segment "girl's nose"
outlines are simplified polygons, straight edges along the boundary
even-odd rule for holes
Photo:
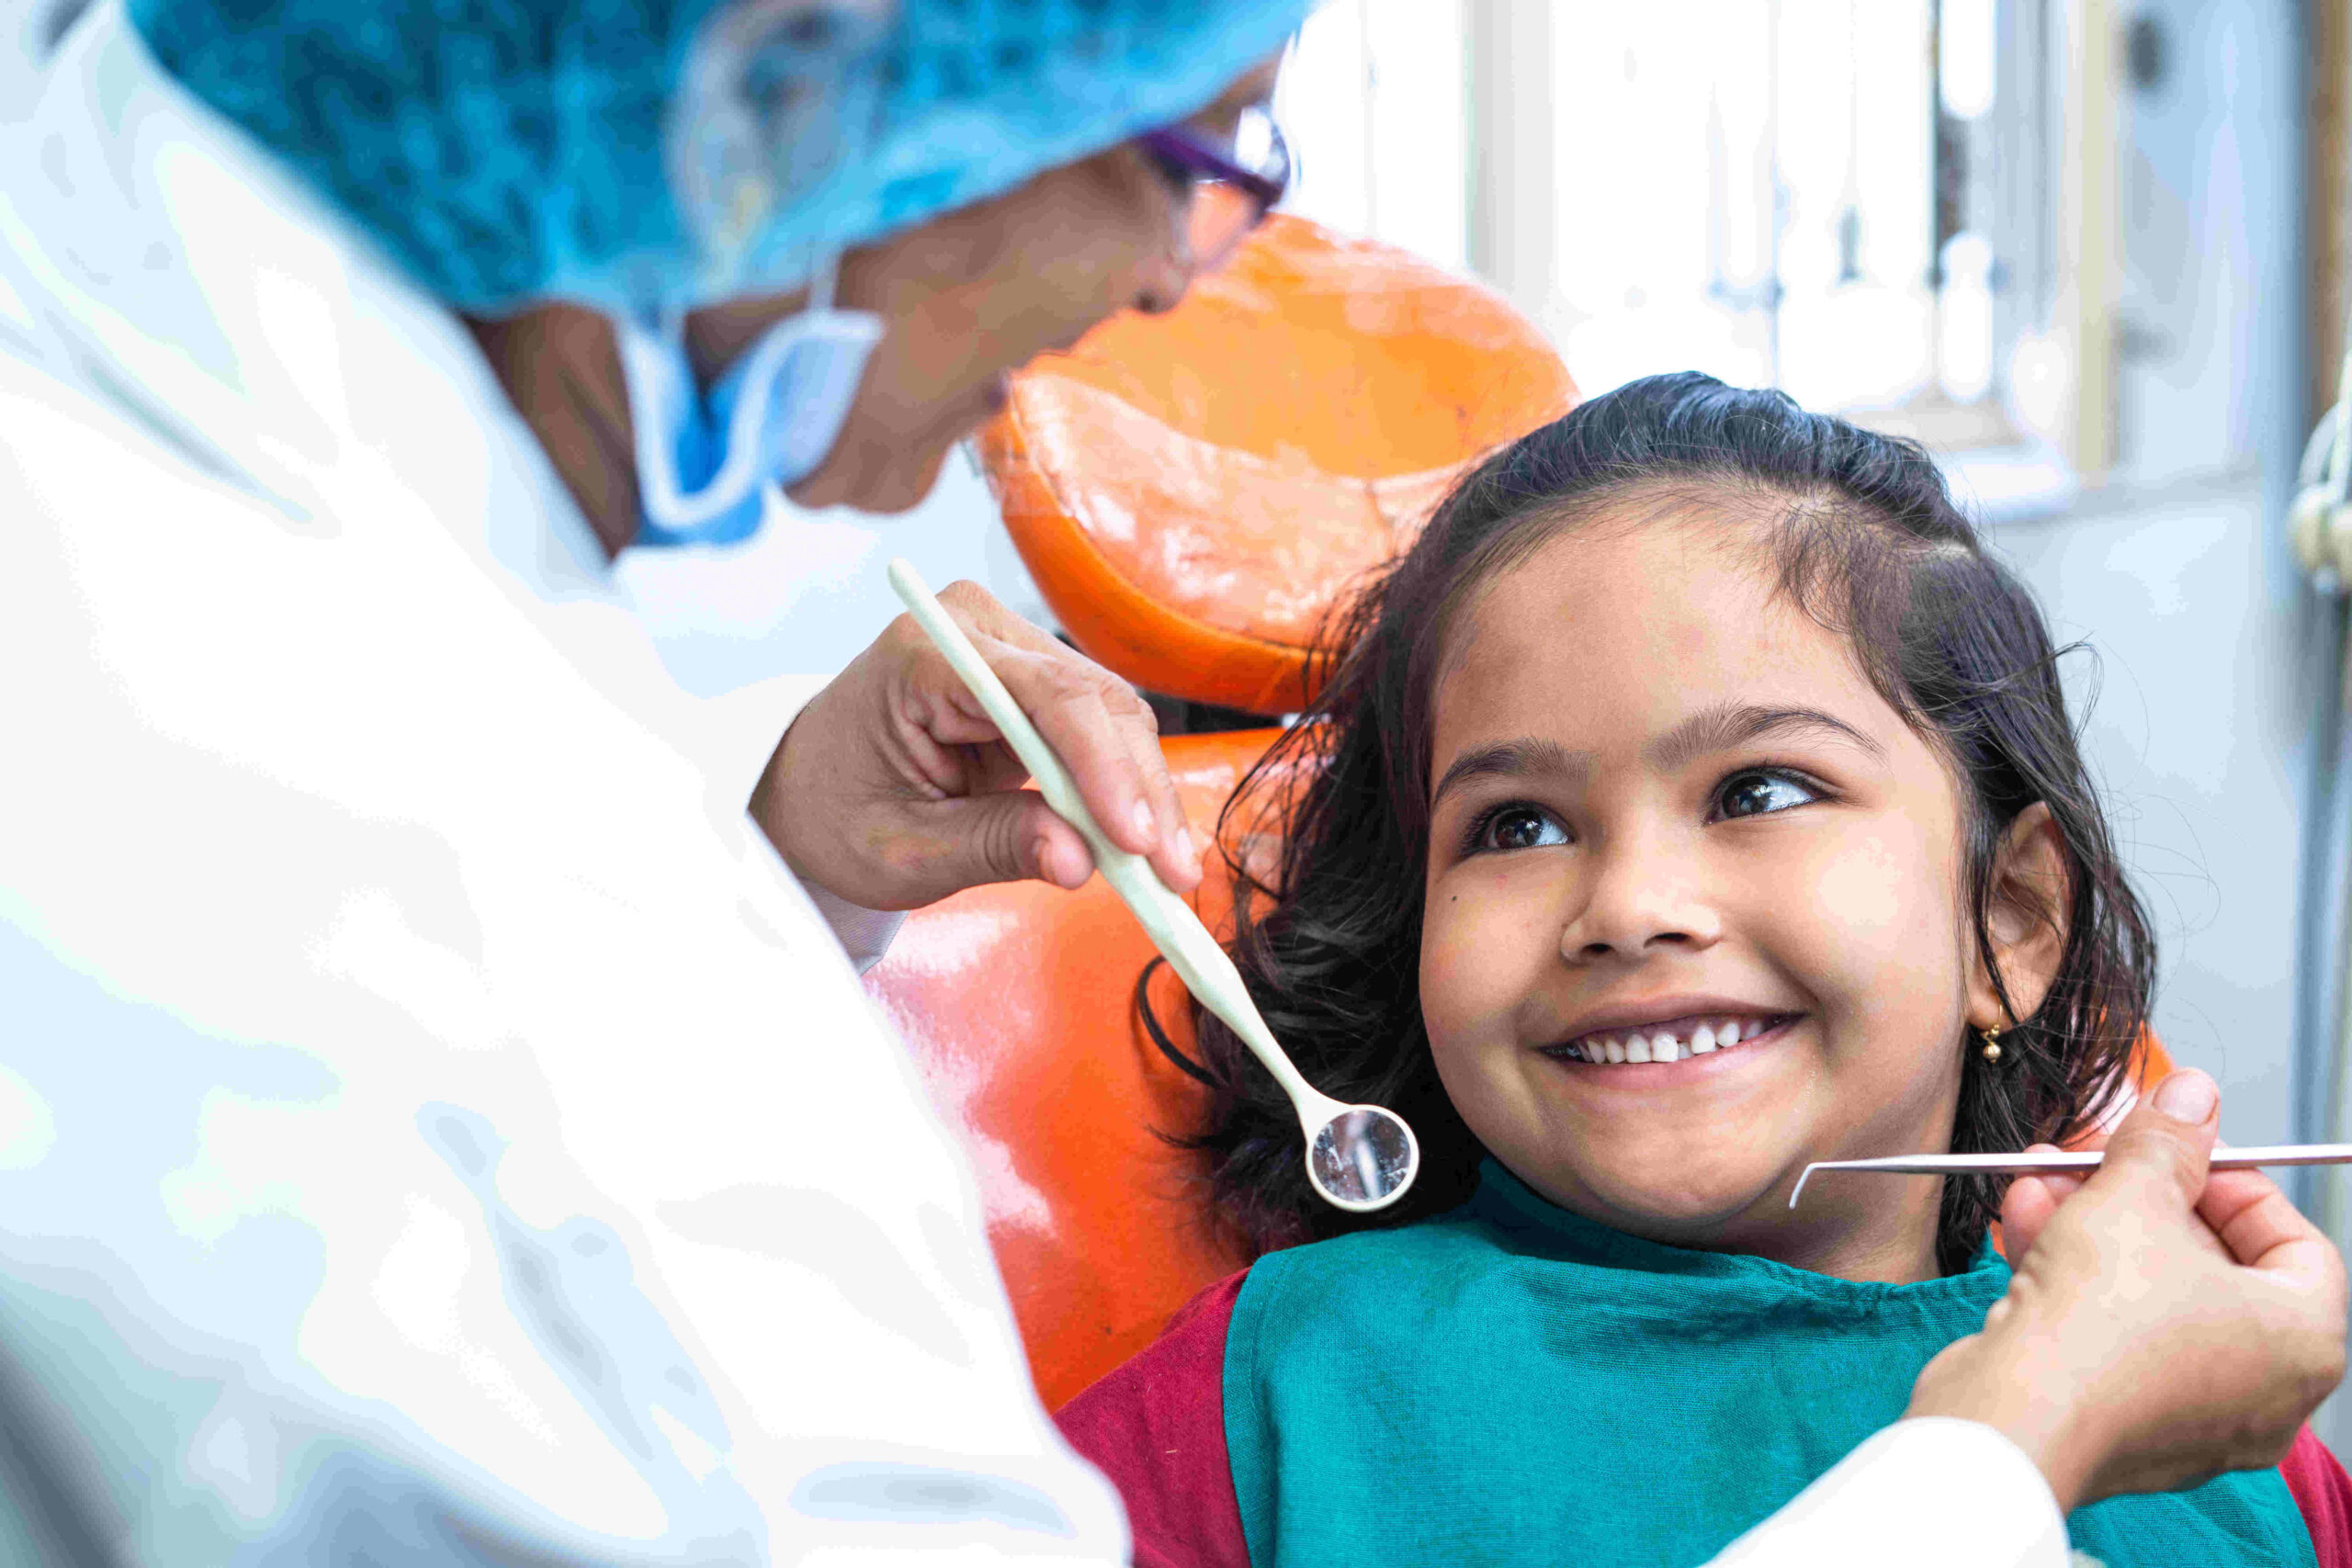
[[[1603,859],[1581,905],[1573,912],[1563,931],[1560,949],[1563,959],[1573,965],[1636,960],[1664,952],[1698,952],[1713,945],[1722,935],[1722,920],[1712,901],[1693,884],[1689,869],[1672,857],[1630,844]]]

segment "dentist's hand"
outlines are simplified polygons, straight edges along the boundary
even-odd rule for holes
[[[2217,1129],[2218,1092],[2209,1077],[2177,1072],[2129,1114],[2108,1143],[2106,1163],[2086,1179],[2020,1178],[2004,1203],[2004,1237],[2017,1268],[2009,1292],[1989,1311],[1984,1331],[1948,1348],[1919,1376],[1909,1414],[1978,1419],[2004,1432],[2037,1462],[2064,1511],[2114,1494],[2181,1489],[2226,1471],[2275,1465],[2313,1409],[2341,1381],[2345,1367],[2346,1276],[2336,1249],[2258,1172],[2207,1173]]]
[[[1081,837],[1023,785],[1027,775],[979,705],[910,617],[901,615],[800,714],[775,751],[751,800],[752,814],[797,874],[854,904],[875,909],[915,908],[977,884],[1035,878],[1074,888],[1092,874],[1093,860]],[[1200,860],[1160,751],[1152,711],[1125,682],[1011,613],[977,584],[958,581],[938,596],[1067,765],[1096,821],[1118,847],[1147,855],[1169,886],[1186,893],[1200,882]]]

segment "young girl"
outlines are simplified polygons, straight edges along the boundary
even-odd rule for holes
[[[1787,1205],[1808,1161],[1927,1150],[2010,1150],[2085,1130],[2111,1100],[2145,1015],[2154,955],[2075,741],[2046,626],[2029,593],[1984,551],[1920,448],[1692,374],[1634,383],[1524,438],[1472,473],[1354,614],[1329,688],[1261,770],[1283,840],[1279,871],[1246,897],[1234,953],[1265,1015],[1309,1079],[1340,1100],[1391,1104],[1417,1128],[1425,1166],[1405,1212],[1359,1221],[1318,1202],[1306,1184],[1288,1103],[1212,1018],[1198,1021],[1216,1101],[1206,1133],[1221,1209],[1265,1255],[1190,1307],[1159,1342],[1068,1407],[1064,1428],[1127,1493],[1142,1563],[1702,1563],[1903,1412],[1920,1368],[1944,1345],[1977,1330],[2008,1279],[1986,1235],[2001,1193],[1994,1181],[1828,1176]],[[2109,1566],[2314,1562],[2300,1499],[2341,1498],[2342,1473],[2306,1432],[2283,1472],[2228,1474],[2189,1493],[2107,1499],[2071,1517],[2074,1543]]]

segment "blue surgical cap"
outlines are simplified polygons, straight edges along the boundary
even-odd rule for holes
[[[565,299],[615,311],[687,307],[802,283],[818,254],[872,242],[1199,110],[1238,74],[1280,48],[1314,0],[129,0],[131,19],[165,72],[243,130],[360,226],[425,288],[456,308],[492,314],[535,299]],[[702,133],[736,124],[708,89],[720,79],[761,110],[744,134],[716,139],[762,172],[755,189],[697,177]]]

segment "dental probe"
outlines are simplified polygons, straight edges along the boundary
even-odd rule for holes
[[[895,558],[887,568],[887,578],[917,623],[980,703],[1051,808],[1080,834],[1091,851],[1097,867],[1195,998],[1232,1029],[1289,1095],[1306,1139],[1306,1164],[1310,1182],[1324,1200],[1344,1210],[1367,1213],[1386,1207],[1406,1193],[1418,1172],[1419,1143],[1405,1121],[1382,1106],[1343,1104],[1309,1086],[1265,1024],[1231,960],[1184,899],[1169,889],[1144,857],[1120,849],[1104,835],[1084,804],[1068,771],[990,667],[907,561]]]
[[[1807,1182],[1819,1171],[1865,1171],[1910,1174],[2031,1174],[2053,1171],[2089,1171],[2103,1164],[2105,1151],[2056,1151],[2041,1153],[1935,1155],[1916,1155],[1814,1163],[1806,1167],[1792,1192],[1789,1207],[1793,1210]],[[2316,1166],[2352,1163],[2352,1144],[2215,1148],[2208,1163],[2211,1170],[2232,1170],[2286,1166]]]

